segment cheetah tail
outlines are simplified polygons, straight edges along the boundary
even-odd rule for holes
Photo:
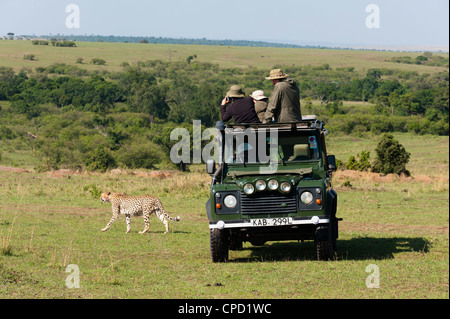
[[[166,214],[167,218],[173,221],[179,221],[180,220],[180,216],[174,217],[169,216],[166,212]]]

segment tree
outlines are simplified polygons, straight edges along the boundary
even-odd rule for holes
[[[131,110],[148,114],[154,118],[166,119],[169,111],[169,108],[165,100],[165,89],[163,85],[158,86],[155,79],[153,77],[148,81],[131,82],[129,86],[129,90],[126,91],[128,104]]]
[[[191,55],[193,56],[189,56],[186,60],[189,65],[191,61],[195,58],[197,58],[197,55]]]
[[[406,165],[408,162],[410,157],[410,153],[406,151],[404,147],[390,134],[385,134],[381,139],[378,144],[375,151],[377,155],[377,157],[373,165],[372,170],[379,173],[386,174],[404,174],[410,177],[410,172],[406,169]]]
[[[331,100],[333,100],[335,96],[334,92],[336,91],[336,85],[335,83],[331,83],[325,80],[318,79],[318,83],[316,85],[314,89],[314,96],[321,100],[321,105],[325,105],[326,104]]]
[[[418,64],[424,64],[427,60],[428,62],[428,58],[424,56],[420,55],[421,56],[417,56],[415,60],[415,63]]]

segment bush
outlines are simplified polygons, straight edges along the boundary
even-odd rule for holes
[[[49,43],[48,41],[44,40],[33,40],[31,41],[33,45],[48,45]]]
[[[88,169],[98,171],[104,172],[108,169],[117,167],[116,162],[114,158],[111,153],[104,148],[100,147],[95,150],[89,154],[87,156],[85,160],[85,164]]]
[[[34,61],[36,60],[36,56],[33,54],[24,54],[24,55],[23,59],[27,60]]]
[[[46,141],[42,140],[38,141],[36,146],[39,150],[38,157],[40,160],[38,165],[36,168],[37,172],[49,171],[58,169],[61,162],[61,146],[57,141],[49,139],[44,140]]]
[[[89,192],[89,193],[93,199],[97,199],[100,198],[102,192],[101,190],[97,188],[95,184],[90,184],[92,185],[88,185],[83,188],[84,192]]]
[[[13,131],[9,128],[5,126],[0,126],[0,140],[4,139],[8,139],[12,140],[12,139],[16,138],[16,136]]]
[[[76,45],[74,41],[65,41],[67,40],[60,41],[52,40],[51,43],[53,46],[62,47],[76,47]]]
[[[106,63],[106,61],[102,59],[98,58],[94,58],[91,60],[91,64],[98,65],[105,65]]]
[[[406,165],[408,162],[410,157],[410,153],[406,151],[404,147],[390,134],[385,134],[379,142],[376,149],[377,158],[374,163],[372,170],[379,173],[386,174],[404,174],[410,177],[410,172],[406,169]]]
[[[135,138],[131,144],[125,145],[118,150],[118,160],[125,166],[129,168],[142,168],[151,169],[155,167],[155,164],[161,163],[164,157],[164,155],[160,147],[156,144],[143,138]]]
[[[357,154],[356,159],[355,156],[350,156],[349,159],[345,165],[347,169],[351,170],[364,171],[369,171],[371,167],[370,160],[369,162],[370,156],[370,152],[366,151],[362,151],[362,152]]]

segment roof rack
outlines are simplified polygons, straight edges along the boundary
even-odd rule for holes
[[[252,128],[256,130],[261,129],[269,129],[276,128],[283,131],[294,131],[298,129],[317,129],[324,130],[325,123],[315,118],[309,118],[303,117],[302,121],[277,123],[279,122],[265,123],[248,123],[228,124],[224,125],[224,128],[237,129],[243,129]]]

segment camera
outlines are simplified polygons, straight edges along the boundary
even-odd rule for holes
[[[225,98],[225,104],[222,105],[226,106],[228,104],[232,102],[232,98],[227,96]]]

